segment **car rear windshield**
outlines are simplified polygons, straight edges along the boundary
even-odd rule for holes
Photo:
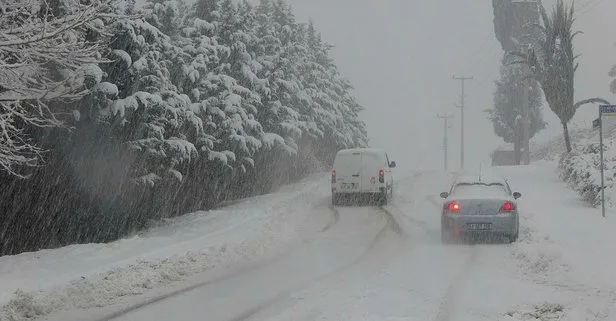
[[[507,188],[501,183],[458,183],[454,189],[453,194],[459,196],[507,196],[508,194]]]

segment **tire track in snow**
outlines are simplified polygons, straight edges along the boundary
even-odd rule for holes
[[[272,306],[278,302],[287,298],[294,292],[299,291],[336,275],[352,268],[360,264],[369,256],[376,246],[390,230],[400,236],[401,231],[399,226],[390,212],[383,208],[378,207],[378,212],[383,215],[387,219],[384,225],[379,231],[362,254],[353,261],[325,274],[324,274],[301,285],[285,291],[266,301],[246,311],[235,317],[227,320],[230,321],[243,321],[248,320],[256,315]]]
[[[479,253],[479,248],[473,245],[471,247],[469,256],[462,267],[449,285],[439,305],[437,314],[433,321],[450,321],[456,309],[456,299],[460,290],[463,288],[469,276],[471,269],[476,261]]]
[[[268,261],[266,263],[260,262],[243,267],[232,273],[216,278],[194,284],[194,285],[154,297],[137,304],[115,312],[97,320],[95,321],[109,321],[156,303],[203,287],[212,286],[239,276],[243,274],[252,272],[264,269],[274,265],[289,256],[295,249],[291,248]],[[379,231],[366,250],[354,261],[314,280],[301,287],[304,288],[314,283],[356,266],[362,262],[385,235],[388,231],[392,231],[398,235],[403,235],[404,232],[390,211],[382,207],[377,207],[378,211],[386,217],[386,223]],[[300,290],[296,288],[285,292],[266,302],[246,312],[232,320],[244,320],[263,310],[286,297],[292,292]],[[328,224],[318,231],[324,233],[328,231],[340,221],[340,213],[338,209],[331,204],[327,206],[329,210],[333,214],[332,219]],[[226,232],[231,230],[253,222],[259,218],[255,215],[246,218],[226,228]],[[310,194],[320,187],[318,183],[308,189]],[[273,207],[280,208],[288,206],[289,200]],[[326,202],[313,206],[313,210],[320,208]],[[422,175],[420,173],[414,173],[410,178],[415,178]],[[294,201],[302,196],[296,195],[289,201]]]
[[[403,229],[400,225],[395,219],[396,216],[403,218],[414,226],[419,226],[424,227],[426,224],[426,222],[419,220],[415,219],[411,216],[407,215],[405,211],[401,209],[398,205],[394,203],[395,204],[389,204],[385,206],[380,206],[381,210],[385,211],[392,219],[396,224],[397,233],[401,236],[408,236],[408,232]],[[406,176],[397,183],[403,186],[405,186],[408,191],[405,195],[410,196],[410,199],[404,200],[404,203],[413,207],[416,203],[417,194],[414,191],[417,184],[417,178],[423,177],[424,173],[420,171],[412,171]],[[405,182],[410,181],[409,185],[403,185],[399,182]],[[400,195],[396,194],[396,203],[400,200],[399,196]],[[394,210],[399,215],[394,215]]]
[[[209,279],[205,281],[161,295],[153,297],[137,304],[130,306],[93,321],[110,321],[161,301],[204,287],[212,286],[217,284],[234,278],[244,274],[268,268],[282,261],[293,253],[296,248],[292,247],[270,259],[258,261],[240,268],[235,271],[213,279]],[[315,211],[322,207],[327,207],[332,213],[333,220],[324,227],[319,230],[319,232],[325,232],[335,225],[340,219],[340,214],[338,210],[332,206],[323,206],[326,202],[313,206],[312,210]],[[235,225],[236,228],[256,220],[256,215],[243,220]],[[309,240],[317,235],[311,235],[307,238],[303,238],[304,242],[311,241]],[[319,186],[310,187],[310,192],[316,190]],[[279,205],[275,208],[281,208],[286,206],[286,201],[284,205]],[[292,198],[295,199],[301,197],[301,194]],[[308,216],[305,221],[312,217]]]
[[[337,208],[330,204],[329,207],[329,209],[332,213],[333,214],[332,219],[327,225],[322,228],[319,232],[323,233],[327,231],[335,225],[340,221],[340,214]]]
[[[157,296],[107,315],[101,318],[91,320],[94,321],[110,321],[138,310],[167,299],[178,296],[203,287],[212,286],[239,276],[243,274],[264,269],[281,261],[292,254],[294,250],[293,248],[288,250],[270,260],[268,260],[266,264],[258,263],[245,266],[229,274],[219,277],[194,284],[194,285],[176,290],[162,295]]]

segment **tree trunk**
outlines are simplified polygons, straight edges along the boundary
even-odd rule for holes
[[[567,123],[562,123],[563,127],[563,131],[566,149],[567,151],[567,153],[570,153],[572,151],[571,142],[568,130],[568,126]]]

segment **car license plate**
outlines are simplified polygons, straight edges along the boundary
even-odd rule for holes
[[[491,224],[489,223],[470,223],[467,225],[469,229],[474,230],[487,230],[491,229]]]
[[[355,189],[357,185],[356,183],[343,183],[341,187],[342,187],[342,189],[350,190],[351,189]]]

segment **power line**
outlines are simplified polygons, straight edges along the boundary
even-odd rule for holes
[[[583,10],[581,13],[577,14],[577,17],[575,18],[579,18],[582,17],[593,10],[605,1],[606,0],[598,0],[592,4],[589,4],[594,0],[590,0],[585,4],[590,5],[590,6],[585,9],[587,10]],[[584,7],[586,6],[582,6],[582,10]]]
[[[588,7],[594,2],[599,1],[597,0],[588,0],[584,2],[583,2],[581,6],[578,6],[574,9],[578,10],[582,10],[587,7]]]

